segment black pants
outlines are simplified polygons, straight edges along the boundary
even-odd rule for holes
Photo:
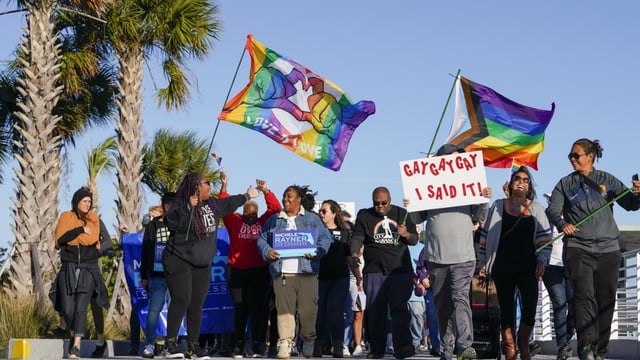
[[[587,345],[591,345],[600,354],[606,353],[609,341],[612,320],[615,306],[618,274],[622,254],[618,251],[599,254],[586,251],[578,248],[565,247],[564,263],[569,279],[573,282],[574,290],[574,309],[576,330],[579,350]]]
[[[171,298],[168,309],[167,322],[167,338],[173,338],[177,337],[180,325],[183,317],[186,311],[187,340],[190,344],[198,341],[202,317],[202,310],[210,282],[211,270],[211,265],[199,267],[193,265],[168,252],[165,252],[163,262],[165,273],[165,277]]]
[[[502,329],[510,328],[516,330],[515,317],[515,301],[514,296],[517,288],[520,293],[522,302],[521,317],[521,322],[532,327],[535,322],[536,309],[538,296],[538,280],[535,276],[533,268],[532,271],[508,273],[493,273],[492,275],[496,288],[500,309],[501,325]]]
[[[244,342],[245,338],[245,330],[249,318],[251,318],[251,341],[256,342],[265,343],[269,311],[269,290],[271,279],[267,265],[262,267],[247,269],[227,268],[230,292],[234,308],[234,325],[236,340]]]

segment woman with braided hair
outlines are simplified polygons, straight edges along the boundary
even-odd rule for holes
[[[234,211],[250,199],[258,196],[258,190],[250,186],[245,194],[234,195],[221,199],[211,197],[211,183],[200,173],[189,173],[183,179],[176,193],[176,198],[165,217],[165,222],[170,232],[166,247],[163,253],[163,262],[165,277],[171,298],[167,318],[167,344],[168,358],[183,358],[184,354],[180,352],[177,340],[177,336],[181,321],[186,311],[187,329],[187,355],[194,359],[208,359],[207,352],[200,348],[198,341],[203,304],[209,287],[211,271],[211,263],[217,251],[217,228],[222,217]]]

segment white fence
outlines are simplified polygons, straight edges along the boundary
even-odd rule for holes
[[[640,359],[640,336],[639,301],[638,296],[640,281],[640,248],[622,254],[622,261],[619,273],[616,305],[611,330],[611,342],[609,349],[608,356],[623,359]],[[552,308],[550,299],[544,285],[540,282],[540,293],[534,336],[535,340],[547,345],[545,348],[550,349],[548,353],[554,353],[555,349]],[[575,336],[573,349],[575,349]]]

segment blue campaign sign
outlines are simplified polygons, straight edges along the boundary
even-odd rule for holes
[[[298,230],[279,230],[273,231],[273,249],[279,253],[281,257],[298,257],[303,256],[306,254],[315,254],[317,246],[317,234],[316,229],[300,229]]]
[[[229,245],[229,238],[226,228],[218,228],[217,256],[213,259],[208,293],[203,307],[202,322],[200,332],[203,334],[229,332],[233,332],[233,308],[231,299],[227,286],[225,274]],[[148,312],[148,295],[146,290],[140,286],[140,264],[143,233],[130,233],[122,236],[123,260],[126,280],[131,296],[132,302],[144,331],[146,332],[146,320]],[[158,325],[156,331],[156,336],[166,336],[167,303],[165,304],[158,320]],[[178,335],[186,335],[186,328],[183,320]]]

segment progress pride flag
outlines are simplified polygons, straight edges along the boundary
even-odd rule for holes
[[[407,208],[409,212],[473,204],[486,203],[489,199],[482,196],[481,189],[487,186],[486,175],[481,151],[473,151],[464,153],[402,161],[400,165],[404,197],[409,199],[409,204]]]

